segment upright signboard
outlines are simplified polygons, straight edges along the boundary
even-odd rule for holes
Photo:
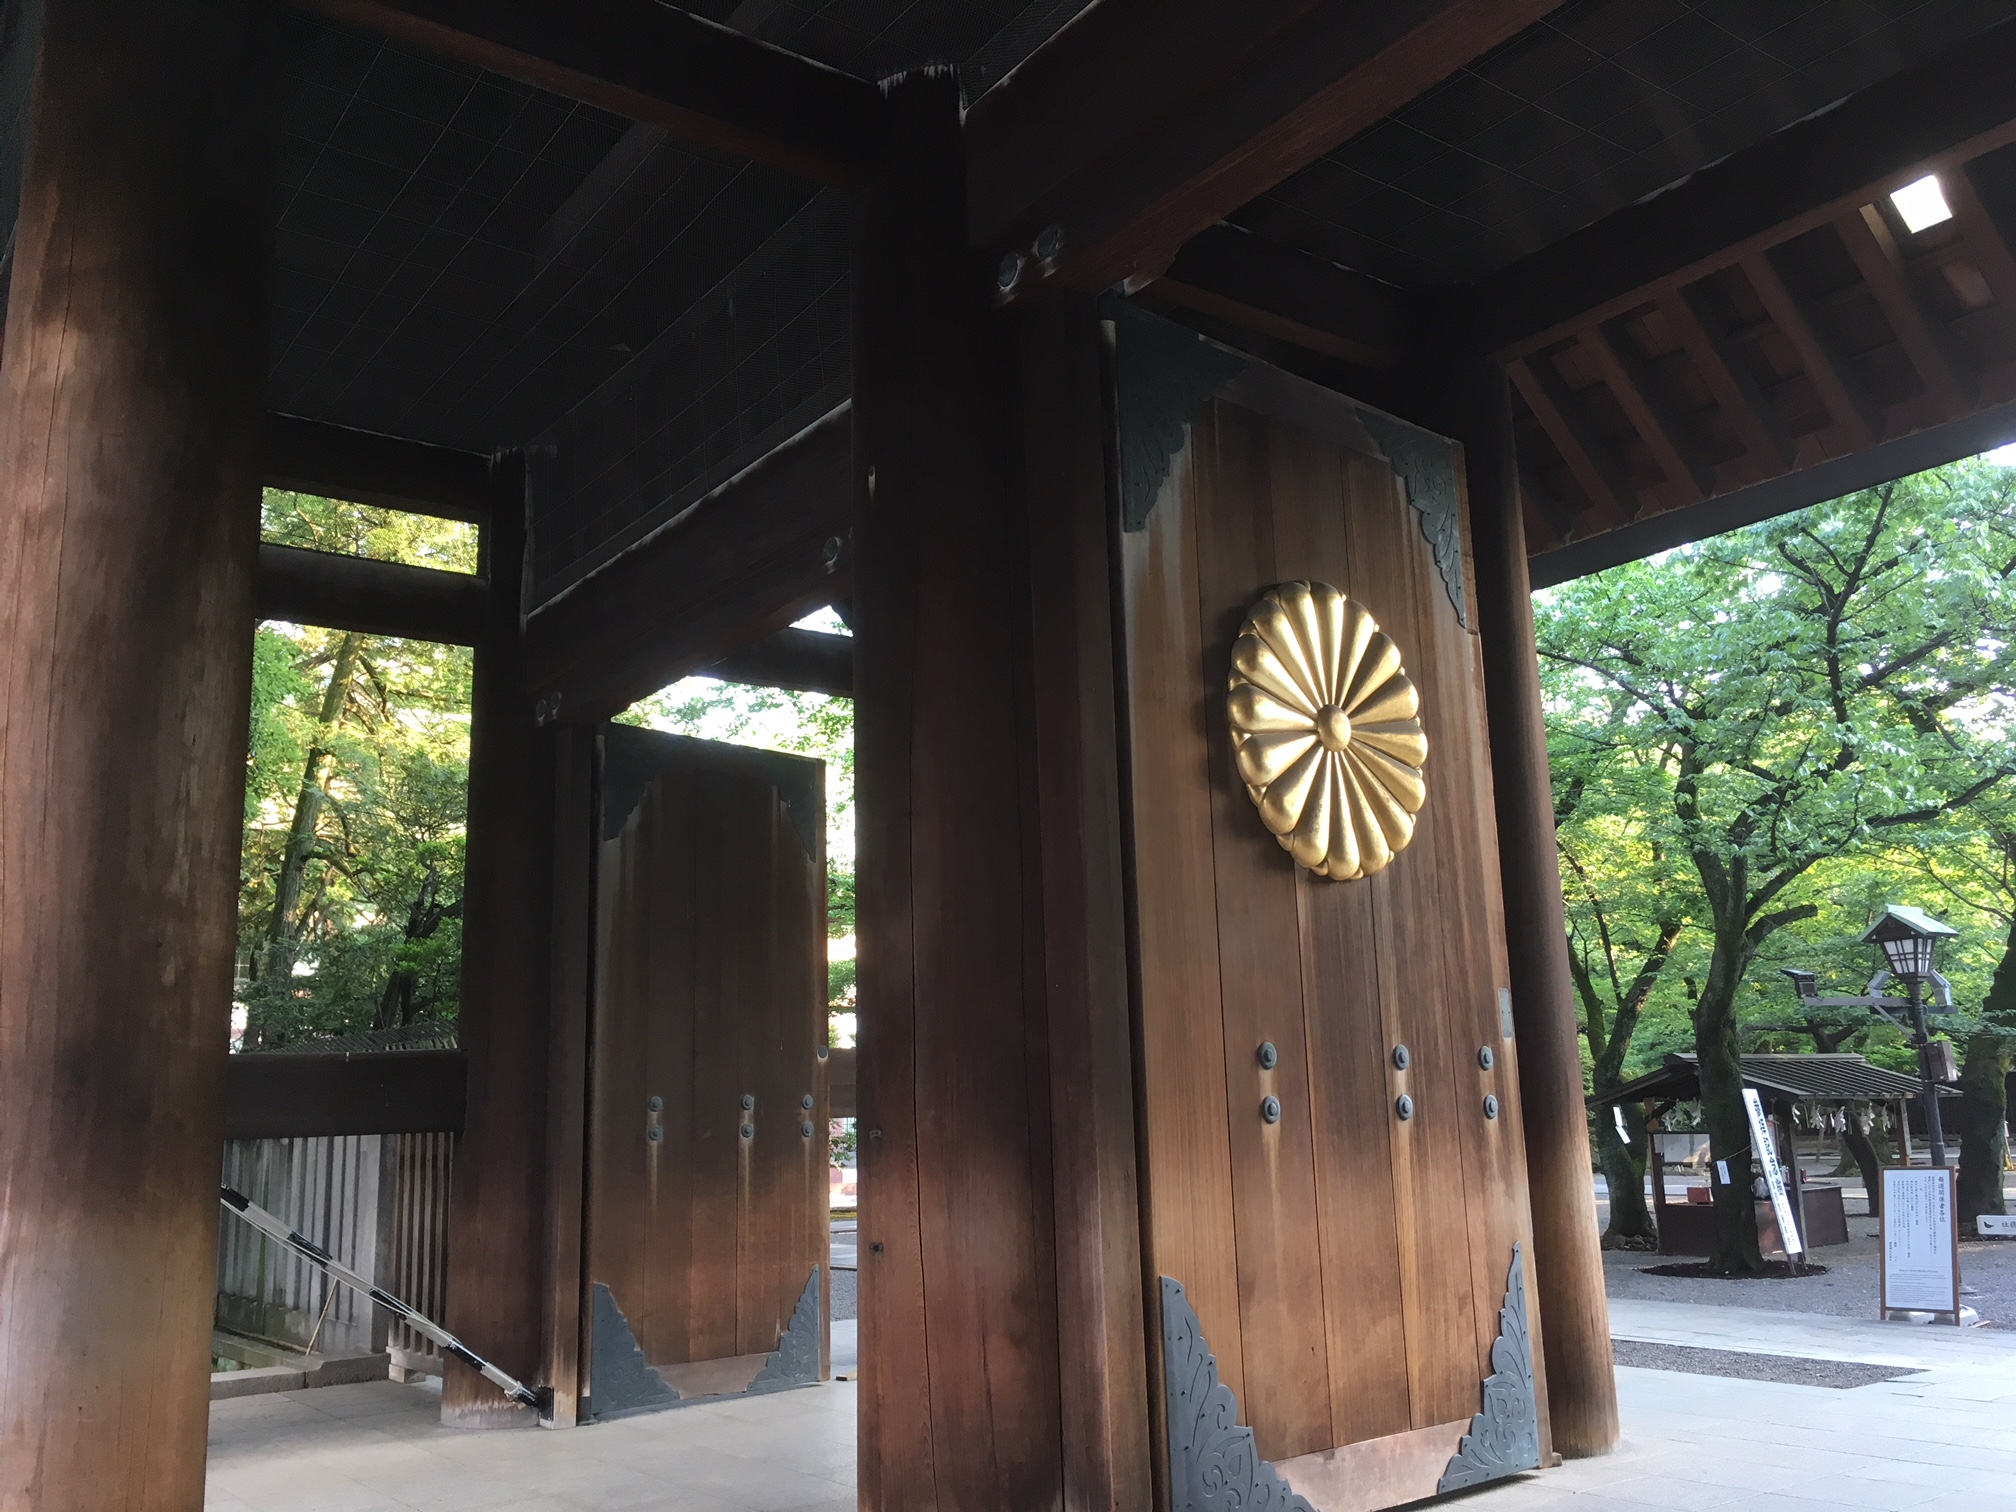
[[[1880,1274],[1880,1307],[1886,1319],[1892,1311],[1914,1311],[1950,1314],[1956,1324],[1960,1321],[1957,1205],[1955,1199],[1955,1172],[1949,1168],[1885,1167],[1882,1173],[1882,1196]]]
[[[1804,1240],[1794,1216],[1783,1169],[1763,1111],[1760,1096],[1754,1089],[1744,1088],[1743,1097],[1752,1134],[1752,1148],[1765,1177],[1783,1245],[1788,1256],[1800,1255],[1805,1250]]]

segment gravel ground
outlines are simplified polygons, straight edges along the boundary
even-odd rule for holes
[[[1680,1259],[1639,1252],[1607,1251],[1605,1257],[1607,1291],[1617,1297],[1737,1306],[1871,1318],[1877,1315],[1879,1247],[1875,1220],[1851,1214],[1848,1219],[1850,1243],[1816,1249],[1811,1258],[1828,1269],[1824,1276],[1743,1280],[1678,1278],[1647,1275],[1648,1268]],[[1963,1301],[1976,1309],[1987,1327],[2016,1329],[2016,1240],[1962,1240],[1960,1249]]]
[[[858,1274],[856,1270],[835,1267],[831,1274],[831,1288],[830,1299],[833,1319],[837,1321],[851,1320],[858,1317]]]
[[[1848,1389],[1920,1373],[1913,1369],[1865,1363],[1748,1353],[1630,1340],[1615,1340],[1614,1347],[1617,1365],[1731,1378]]]

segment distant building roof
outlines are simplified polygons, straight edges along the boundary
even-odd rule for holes
[[[1758,1091],[1765,1100],[1840,1102],[1918,1097],[1921,1089],[1918,1079],[1877,1067],[1858,1054],[1839,1052],[1828,1054],[1748,1054],[1739,1056],[1743,1085]],[[1695,1054],[1677,1053],[1666,1055],[1662,1068],[1587,1101],[1592,1108],[1621,1103],[1659,1100],[1690,1101],[1700,1098],[1699,1068]],[[1941,1096],[1958,1097],[1956,1089],[1941,1087]]]

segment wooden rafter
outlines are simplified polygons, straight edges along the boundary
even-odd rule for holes
[[[1854,451],[1865,448],[1883,435],[1881,411],[1820,334],[1809,305],[1784,278],[1773,256],[1761,250],[1744,258],[1740,266],[1770,318],[1796,352],[1803,369],[1835,425],[1840,428]]]
[[[2016,254],[2012,254],[2009,240],[1981,199],[1969,164],[1959,164],[1941,177],[1944,194],[1964,237],[1967,249],[1998,303],[2016,312]]]
[[[1477,287],[1469,304],[1480,344],[1506,357],[1537,351],[1595,320],[1608,320],[1670,286],[1693,282],[1742,257],[1790,239],[1929,171],[1945,171],[2016,139],[2008,81],[2016,72],[2016,20],[2001,25],[1855,94],[1834,109],[1815,115],[1507,268]]]
[[[975,244],[993,256],[1029,251],[1047,226],[1062,233],[1055,258],[1032,265],[1011,298],[1051,280],[1091,291],[1165,268],[1184,242],[1551,11],[1560,0],[1391,0],[1379,6],[1296,0],[1096,0],[972,106],[967,119],[970,231]]]
[[[392,509],[481,523],[489,516],[492,498],[491,459],[487,456],[279,413],[268,414],[264,435],[264,480],[266,485]]]
[[[1698,290],[1685,288],[1666,291],[1658,298],[1661,311],[1760,472],[1766,475],[1781,472],[1792,466],[1796,455],[1794,443],[1782,420],[1745,365],[1700,309]]]
[[[844,405],[701,500],[684,515],[643,540],[531,615],[525,634],[533,692],[568,721],[605,718],[685,674],[707,668],[847,591],[851,567],[845,549],[853,515],[851,407]]]
[[[788,627],[738,650],[706,670],[706,675],[730,682],[847,697],[853,696],[853,642],[850,636]]]
[[[1584,336],[1581,346],[1672,484],[1684,494],[1683,502],[1693,502],[1716,491],[1711,466],[1687,430],[1653,371],[1622,329],[1620,320],[1604,323],[1593,336]]]
[[[304,8],[431,52],[447,55],[629,118],[657,125],[683,140],[847,188],[861,184],[872,158],[880,98],[875,85],[655,0],[331,0],[297,0]]]
[[[1635,518],[1639,511],[1639,499],[1620,469],[1608,443],[1593,432],[1548,354],[1518,360],[1508,369],[1513,382],[1595,508],[1620,521]]]
[[[1229,223],[1208,228],[1185,244],[1166,274],[1148,287],[1150,296],[1222,320],[1226,323],[1361,366],[1379,368],[1394,366],[1406,358],[1412,339],[1412,317],[1397,289],[1320,257],[1253,234]]]
[[[1977,387],[1936,312],[1931,310],[1888,222],[1874,204],[1837,215],[1835,228],[1925,386],[1947,419],[1973,409]]]

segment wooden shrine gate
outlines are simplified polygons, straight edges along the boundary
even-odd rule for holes
[[[1138,964],[1144,1242],[1162,1313],[1149,1319],[1161,1454],[1178,1512],[1227,1474],[1256,1476],[1241,1505],[1260,1504],[1275,1472],[1320,1512],[1395,1505],[1537,1465],[1541,1442],[1522,1274],[1530,1235],[1480,662],[1466,593],[1461,454],[1447,441],[1124,309],[1115,329],[1125,668]],[[1232,1413],[1251,1429],[1261,1461],[1243,1470]]]
[[[819,761],[611,725],[600,730],[600,838],[595,865],[596,933],[590,1066],[582,1418],[608,1418],[710,1396],[809,1383],[829,1370],[824,771]]]

